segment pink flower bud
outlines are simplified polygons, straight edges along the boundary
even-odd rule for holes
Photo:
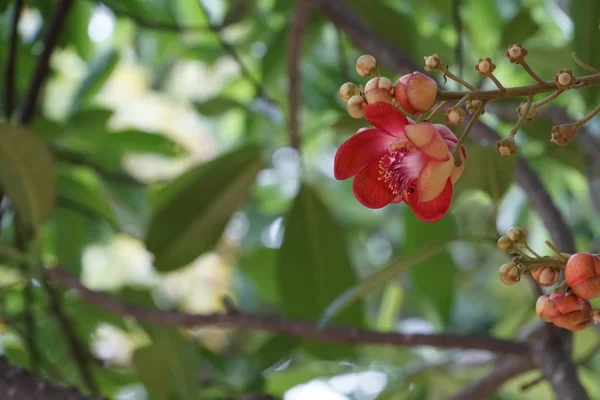
[[[508,57],[511,63],[518,63],[522,61],[528,53],[526,49],[520,44],[514,44],[510,46],[509,47],[506,56]]]
[[[433,79],[419,72],[415,72],[408,74],[400,78],[395,87],[395,98],[401,108],[408,113],[417,115],[428,111],[435,103],[437,92],[437,84]]]
[[[375,71],[377,67],[377,63],[375,58],[372,55],[366,54],[361,56],[357,59],[356,66],[357,73],[362,76],[367,76],[372,75]]]
[[[546,321],[550,321],[559,327],[573,331],[585,329],[590,323],[592,318],[592,309],[589,301],[582,299],[571,293],[562,292],[553,294],[549,296],[541,296],[536,303],[536,312],[540,318]]]
[[[558,269],[546,266],[540,266],[531,272],[532,278],[536,281],[542,286],[548,287],[553,285],[558,280],[560,273]]]
[[[502,283],[506,285],[511,286],[519,282],[520,278],[520,273],[518,269],[515,265],[511,264],[505,264],[500,267],[499,273],[499,277]]]
[[[512,136],[508,136],[497,142],[497,148],[499,153],[503,156],[509,156],[515,154],[517,150],[516,145],[516,144],[513,137]]]
[[[350,98],[347,103],[346,106],[347,111],[351,117],[356,118],[364,118],[364,109],[366,105],[366,101],[363,97],[359,95],[355,95]]]
[[[339,91],[339,95],[342,100],[342,101],[347,102],[352,96],[359,95],[360,93],[360,87],[357,85],[351,82],[346,82],[341,86]]]
[[[571,69],[562,69],[555,75],[555,81],[558,90],[565,90],[571,88],[575,83],[575,78]]]
[[[590,299],[600,297],[600,256],[588,253],[578,253],[571,256],[566,264],[565,273],[566,280],[569,286],[578,297],[585,299]]]
[[[386,102],[391,104],[392,100],[392,91],[393,87],[391,82],[388,78],[384,77],[375,77],[368,81],[365,87],[364,92],[367,103],[371,104],[380,101]]]

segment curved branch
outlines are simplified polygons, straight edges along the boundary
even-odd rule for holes
[[[404,346],[432,346],[440,348],[453,348],[486,350],[497,353],[518,355],[528,357],[530,347],[526,342],[505,340],[482,336],[467,336],[444,334],[433,335],[386,333],[360,329],[331,326],[319,327],[309,322],[291,320],[276,316],[262,316],[240,313],[214,314],[200,315],[146,308],[118,301],[105,294],[88,289],[75,277],[60,269],[46,269],[44,273],[48,280],[74,290],[87,301],[108,312],[123,316],[130,316],[139,320],[162,326],[176,326],[197,327],[213,325],[229,326],[239,328],[267,331],[297,337],[338,343],[355,344],[370,344]]]

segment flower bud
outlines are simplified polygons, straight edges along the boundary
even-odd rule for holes
[[[562,69],[555,75],[555,82],[558,90],[565,90],[571,88],[575,83],[576,78],[574,76],[572,70],[568,69]]]
[[[347,103],[346,107],[347,111],[351,117],[356,118],[364,118],[364,107],[366,106],[366,102],[364,98],[359,95],[355,95],[350,98]]]
[[[440,59],[438,54],[432,54],[434,55],[424,57],[425,63],[425,71],[430,71],[439,69],[441,65]]]
[[[437,93],[437,83],[431,78],[419,72],[412,72],[414,73],[402,76],[398,81],[395,87],[394,96],[399,106],[406,112],[410,114],[421,114],[429,110],[434,105]]]
[[[499,277],[502,283],[508,286],[511,286],[519,282],[520,278],[520,273],[517,267],[512,264],[508,263],[501,266],[499,270]]]
[[[351,82],[346,82],[340,87],[339,94],[340,98],[345,102],[349,102],[348,101],[352,96],[359,95],[360,93],[360,87],[357,85]]]
[[[590,299],[600,297],[600,256],[588,253],[576,253],[570,257],[566,264],[565,273],[565,277],[568,285],[577,296],[583,299]]]
[[[556,326],[573,331],[581,330],[585,328],[590,324],[592,316],[592,311],[591,304],[586,300],[578,298],[575,294],[565,292],[553,294],[549,296],[543,296],[539,298],[536,304],[536,311],[539,317],[546,321],[551,320]]]
[[[366,54],[361,56],[357,60],[356,65],[356,69],[359,75],[364,76],[370,76],[376,71],[377,65],[376,59],[372,55]]]
[[[492,62],[491,58],[480,58],[475,68],[476,68],[477,73],[481,76],[490,76],[496,68],[496,65]]]
[[[501,250],[507,253],[509,253],[514,252],[515,248],[514,244],[508,236],[503,236],[501,237],[500,237],[497,243],[497,247]]]
[[[507,232],[507,237],[514,243],[524,243],[526,239],[525,233],[524,232],[521,228],[517,227],[511,227]]]
[[[551,130],[551,142],[552,142],[560,146],[565,146],[569,144],[577,134],[578,126],[574,124],[562,124],[557,126],[553,126]]]
[[[558,280],[560,273],[559,269],[546,266],[540,266],[532,271],[531,274],[532,278],[536,281],[542,286],[548,287],[553,285]]]
[[[538,107],[534,104],[532,103],[525,118],[525,121],[530,122],[534,120],[537,116],[538,112]],[[517,114],[519,118],[521,118],[523,114],[526,107],[526,103],[521,103],[517,109]]]
[[[445,118],[446,122],[450,125],[460,125],[464,120],[464,116],[465,114],[463,110],[458,107],[454,106],[455,107],[448,108],[445,112]]]
[[[515,141],[513,136],[508,136],[497,142],[497,148],[499,153],[503,156],[509,156],[515,154],[517,150]]]
[[[380,101],[388,103],[392,103],[392,89],[393,89],[391,81],[385,77],[376,77],[369,80],[365,86],[364,92],[367,103],[371,104]]]
[[[520,63],[524,59],[528,52],[527,51],[521,44],[514,44],[510,46],[509,47],[506,56],[508,57],[511,63]]]
[[[483,102],[480,100],[470,100],[466,102],[466,106],[467,112],[471,115],[475,114],[475,113],[481,104]],[[481,115],[485,114],[485,109],[481,110]]]

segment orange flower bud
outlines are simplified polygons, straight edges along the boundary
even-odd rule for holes
[[[514,44],[510,46],[509,47],[506,56],[508,57],[511,63],[518,63],[522,61],[528,53],[526,49],[520,44]]]
[[[511,286],[519,282],[520,278],[520,273],[518,269],[515,265],[509,263],[501,266],[499,270],[499,277],[502,283],[506,285]]]
[[[566,265],[565,274],[566,280],[569,286],[577,296],[583,299],[590,299],[600,297],[600,256],[588,253],[576,253],[570,257]]]
[[[508,253],[514,252],[515,248],[514,244],[508,236],[503,236],[501,237],[500,237],[497,243],[497,247],[501,250]]]
[[[360,93],[360,87],[357,85],[351,82],[346,82],[340,87],[339,94],[340,98],[345,102],[349,102],[348,101],[352,96],[359,95]]]
[[[424,57],[425,63],[425,71],[428,71],[437,70],[441,65],[440,59],[438,54],[432,54],[434,55]]]
[[[481,76],[490,76],[493,72],[497,66],[492,62],[491,58],[480,58],[475,68],[476,68],[477,73]]]
[[[540,266],[531,272],[532,278],[536,281],[542,286],[548,287],[553,285],[558,280],[560,273],[559,269],[546,266]]]
[[[564,146],[568,145],[577,134],[578,126],[574,124],[562,124],[557,126],[553,126],[551,132],[551,142],[552,142],[560,146]]]
[[[464,116],[465,114],[463,110],[458,107],[454,106],[455,107],[448,108],[445,112],[445,118],[446,122],[450,125],[460,125],[464,120]]]
[[[434,105],[437,93],[437,83],[431,78],[419,72],[412,72],[414,73],[402,76],[396,84],[394,93],[396,101],[403,110],[410,114],[421,114],[429,110]]]
[[[375,71],[377,67],[377,63],[375,58],[372,55],[366,54],[361,56],[357,60],[356,65],[356,69],[359,75],[363,76],[367,76],[372,75]]]
[[[558,90],[565,90],[571,88],[575,83],[575,78],[571,69],[562,69],[555,75],[555,81]]]
[[[360,118],[364,117],[364,109],[366,105],[366,101],[363,97],[359,95],[355,95],[350,98],[347,103],[346,106],[347,111],[351,117],[356,118]]]
[[[388,103],[392,103],[392,91],[393,87],[391,82],[388,78],[384,77],[375,77],[368,81],[365,87],[364,92],[367,103],[371,104],[378,101],[382,101]]]
[[[556,326],[573,331],[581,330],[585,328],[590,324],[592,316],[592,309],[591,305],[587,300],[581,299],[572,293],[563,292],[553,294],[549,296],[543,296],[539,298],[536,304],[536,311],[539,317],[546,321],[551,320]]]
[[[517,150],[516,145],[516,144],[513,137],[512,136],[508,136],[497,142],[497,148],[499,153],[503,156],[509,156],[515,154]]]

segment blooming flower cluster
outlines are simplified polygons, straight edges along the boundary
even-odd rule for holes
[[[465,167],[466,151],[461,145],[458,159],[451,153],[457,146],[458,140],[451,130],[444,125],[425,122],[416,122],[408,118],[402,111],[415,115],[420,115],[432,107],[436,99],[437,85],[434,80],[418,72],[414,72],[400,78],[394,86],[388,78],[375,76],[362,88],[350,82],[344,84],[340,90],[340,97],[347,102],[347,110],[352,117],[359,118],[365,117],[373,127],[362,128],[339,147],[334,160],[334,175],[339,181],[354,177],[353,191],[357,200],[366,207],[377,209],[392,203],[406,202],[421,220],[431,222],[440,220],[448,211],[452,200],[453,185],[460,177]],[[359,58],[356,71],[362,76],[375,75],[376,63],[372,56],[365,55]]]

